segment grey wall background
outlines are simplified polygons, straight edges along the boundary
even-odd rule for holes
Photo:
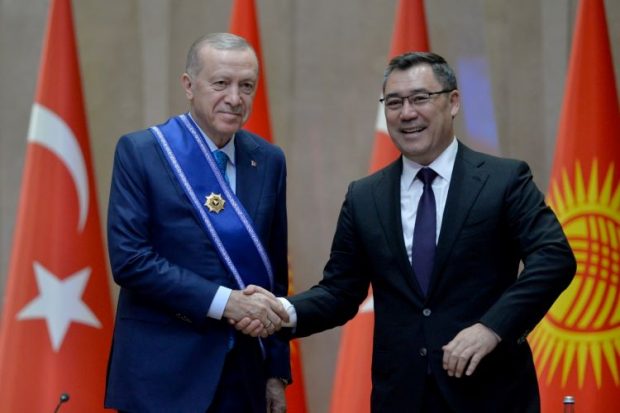
[[[372,145],[382,73],[390,46],[396,1],[350,0],[257,0],[264,58],[275,141],[285,150],[288,161],[290,252],[297,291],[305,290],[320,279],[347,184],[367,173]],[[187,109],[179,82],[188,45],[200,34],[228,29],[231,2],[227,0],[80,0],[73,3],[91,142],[94,155],[100,207],[104,221],[114,146],[120,134],[147,126]],[[463,56],[481,57],[487,64],[499,143],[492,151],[529,161],[540,188],[547,189],[577,0],[519,1],[500,0],[426,1],[427,21],[432,49],[453,63]],[[0,0],[0,297],[5,284],[21,178],[30,110],[34,96],[48,4],[48,0]],[[328,410],[340,328],[301,340],[310,412],[316,413]],[[616,83],[620,85],[620,1],[605,0],[616,71]],[[461,117],[457,135],[467,138],[468,134]]]

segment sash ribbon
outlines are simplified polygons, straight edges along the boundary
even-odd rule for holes
[[[234,278],[240,290],[251,283],[273,291],[273,273],[268,256],[252,225],[251,220],[241,203],[225,180],[218,168],[215,160],[199,128],[186,113],[169,119],[166,123],[150,128],[161,147],[174,173],[199,217],[203,228],[213,242],[220,257]],[[204,205],[207,197],[212,193],[220,195],[225,201],[224,208],[218,213],[212,212]]]

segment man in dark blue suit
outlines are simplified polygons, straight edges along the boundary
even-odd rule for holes
[[[288,343],[267,335],[277,330],[289,316],[273,295],[244,295],[241,291],[247,284],[257,284],[277,295],[286,295],[287,289],[286,165],[283,152],[259,137],[241,129],[250,114],[258,80],[258,62],[254,52],[244,39],[230,34],[219,33],[202,37],[193,44],[188,54],[186,70],[181,79],[191,112],[169,119],[166,123],[123,136],[116,148],[108,216],[109,253],[114,279],[121,286],[108,372],[105,405],[124,412],[139,413],[173,412],[192,413],[275,413],[285,411],[284,385],[291,380]],[[263,337],[256,338],[237,333],[230,324],[245,317],[258,318],[264,330]]]

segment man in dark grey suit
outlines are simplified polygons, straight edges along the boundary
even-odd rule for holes
[[[343,204],[323,280],[314,287],[285,301],[297,338],[340,325],[353,318],[372,284],[375,312],[371,407],[373,412],[538,412],[540,403],[533,360],[526,337],[571,280],[576,270],[575,259],[559,222],[534,183],[528,165],[521,161],[497,158],[471,150],[454,137],[453,119],[459,112],[460,98],[455,75],[443,58],[433,53],[409,53],[393,58],[386,70],[383,88],[386,121],[390,136],[403,155],[383,170],[351,184]],[[256,335],[261,331],[260,323],[244,319],[237,328]]]

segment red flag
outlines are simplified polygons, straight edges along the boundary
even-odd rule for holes
[[[264,71],[257,13],[254,0],[235,0],[232,8],[230,28],[230,32],[246,39],[256,52],[260,68],[258,86],[251,115],[244,128],[259,135],[272,143],[270,117],[266,89],[267,91],[265,76],[262,75]],[[286,388],[287,412],[292,413],[303,413],[307,412],[306,405],[305,391],[301,360],[301,351],[297,340],[293,340],[290,345],[291,355],[291,366],[293,383]],[[292,290],[292,272],[289,270],[289,285]]]
[[[620,411],[620,127],[620,118],[617,91],[603,0],[582,0],[579,5],[565,90],[565,95],[560,117],[555,156],[551,176],[548,200],[562,224],[578,262],[577,273],[572,283],[556,302],[530,337],[537,367],[543,412],[555,412],[561,408],[563,396],[575,396],[576,410],[601,413]]]
[[[369,296],[360,307],[358,314],[343,329],[335,375],[331,406],[331,413],[359,413],[370,412],[372,341],[374,325],[374,310],[372,290]],[[423,0],[399,0],[396,11],[394,29],[389,59],[409,51],[429,51],[429,45]],[[370,172],[376,171],[394,161],[401,154],[388,135],[383,107],[379,104],[376,126],[375,140],[370,165]]]
[[[95,185],[81,87],[70,0],[53,0],[50,7],[37,92],[31,115],[23,178],[0,332],[0,412],[51,412],[64,391],[71,396],[64,412],[90,412],[103,411],[103,396],[112,326],[112,308],[102,240]]]
[[[399,0],[396,12],[394,29],[389,59],[406,52],[413,51],[429,51],[429,42],[427,33],[425,13],[423,0]],[[385,118],[383,111],[383,105],[379,104],[376,126],[375,139],[370,164],[370,173],[380,169],[396,159],[401,154],[388,135]]]
[[[273,141],[271,131],[270,116],[267,98],[265,76],[263,76],[264,69],[257,14],[254,0],[235,0],[232,9],[230,27],[230,33],[243,37],[254,49],[258,58],[259,68],[259,72],[258,85],[255,97],[251,116],[243,127],[271,142]]]

